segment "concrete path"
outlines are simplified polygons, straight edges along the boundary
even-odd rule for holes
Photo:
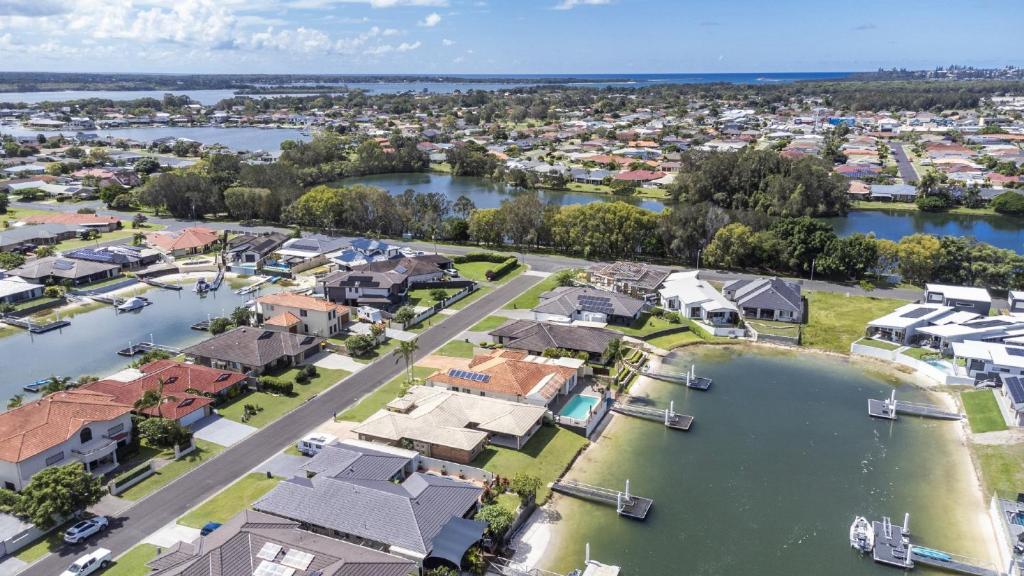
[[[87,509],[90,513],[111,517],[118,517],[126,510],[135,503],[135,501],[122,498],[108,494],[105,494],[100,501]]]
[[[226,447],[233,446],[258,430],[257,428],[215,415],[211,415],[197,422],[194,427],[194,437]]]
[[[314,362],[314,366],[327,369],[342,369],[354,373],[359,371],[366,367],[366,364],[361,363],[348,356],[342,354],[332,353]]]
[[[533,310],[525,309],[502,309],[495,314],[511,319],[520,320],[535,320]]]
[[[528,270],[522,274],[540,277],[545,278],[551,275],[551,272],[546,272],[535,270]]]
[[[178,541],[191,542],[200,536],[200,529],[179,525],[175,520],[155,531],[141,541],[162,548],[168,548],[174,546]]]
[[[472,343],[478,345],[484,343],[488,343],[492,342],[492,339],[487,332],[483,332],[465,331],[457,337],[460,339],[468,339]]]
[[[14,556],[10,556],[0,560],[0,576],[13,576],[24,570],[28,564]]]
[[[264,474],[269,471],[273,475],[278,477],[287,479],[299,475],[305,476],[300,469],[311,458],[290,454],[280,453],[253,469],[253,472]]]
[[[385,333],[386,336],[401,341],[410,341],[418,337],[419,334],[412,332],[395,329],[388,328]]]

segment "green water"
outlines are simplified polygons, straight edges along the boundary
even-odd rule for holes
[[[855,514],[877,519],[886,514],[899,523],[909,511],[915,542],[980,559],[986,554],[972,530],[983,501],[973,489],[974,479],[964,464],[970,460],[956,433],[955,423],[906,418],[893,423],[868,418],[866,398],[887,396],[892,387],[851,362],[813,355],[762,351],[736,347],[694,349],[671,359],[683,367],[696,360],[699,374],[715,378],[710,392],[689,391],[684,386],[654,381],[641,392],[661,406],[674,398],[676,411],[696,416],[690,433],[671,431],[655,423],[620,417],[577,463],[569,477],[602,486],[619,487],[629,477],[633,492],[657,501],[646,523],[617,518],[613,509],[559,496],[556,505],[559,514],[543,567],[563,573],[582,564],[585,542],[590,542],[594,559],[622,566],[624,575],[692,575],[898,574],[894,569],[876,565],[849,548],[848,529]],[[898,394],[905,400],[926,400],[925,393],[903,385]],[[916,574],[930,573],[918,567]]]

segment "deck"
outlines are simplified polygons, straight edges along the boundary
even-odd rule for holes
[[[654,503],[653,499],[633,495],[629,493],[628,480],[625,493],[583,483],[575,481],[555,481],[551,487],[552,491],[590,501],[615,506],[618,514],[625,517],[640,520],[645,520]]]
[[[672,383],[683,384],[689,388],[702,391],[706,391],[710,389],[713,383],[712,378],[701,376],[697,376],[695,372],[695,366],[691,366],[690,370],[683,372],[676,371],[654,370],[649,369],[638,372],[642,375]]]
[[[64,319],[58,319],[42,324],[36,323],[28,319],[22,318],[4,317],[1,321],[11,326],[22,328],[33,334],[41,334],[62,328],[70,325],[71,321]]]
[[[868,412],[871,417],[895,420],[899,414],[946,420],[959,420],[963,418],[961,414],[945,410],[939,406],[895,400],[894,397],[886,400],[868,399]]]
[[[181,291],[182,287],[181,285],[162,282],[153,279],[140,277],[139,280],[144,283],[148,285],[160,288],[165,289],[176,291]]]
[[[637,406],[628,403],[616,402],[611,407],[611,411],[621,414],[663,423],[668,428],[684,431],[689,431],[694,419],[693,416],[676,413],[672,410],[661,409],[650,407]]]
[[[912,544],[909,533],[901,526],[892,524],[885,517],[882,521],[871,522],[874,532],[874,546],[872,550],[872,557],[875,562],[906,570],[918,565],[922,565],[941,569],[950,572],[975,576],[1005,576],[1001,572],[976,565],[969,559],[946,552],[926,548]]]
[[[130,357],[141,353],[145,353],[154,350],[158,350],[166,352],[172,355],[177,355],[181,353],[180,349],[168,346],[161,345],[150,342],[142,342],[134,344],[129,343],[129,346],[124,349],[118,350],[117,354],[123,356]]]

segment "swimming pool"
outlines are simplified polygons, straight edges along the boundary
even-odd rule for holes
[[[571,399],[562,409],[559,414],[563,416],[579,420],[588,420],[592,409],[601,399],[591,396],[577,395]]]

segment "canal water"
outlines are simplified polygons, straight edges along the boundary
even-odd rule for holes
[[[568,478],[607,487],[621,487],[629,477],[633,493],[656,499],[651,514],[644,523],[618,518],[612,508],[556,495],[558,516],[542,567],[562,574],[582,564],[587,541],[593,558],[623,567],[623,573],[651,576],[759,574],[893,575],[897,573],[860,556],[849,547],[849,527],[856,514],[876,520],[887,514],[900,524],[908,511],[915,540],[923,545],[975,557],[985,554],[972,525],[984,504],[974,491],[967,450],[959,445],[954,423],[903,418],[896,422],[878,421],[867,416],[867,398],[887,396],[891,385],[846,361],[814,355],[733,347],[692,349],[672,359],[681,369],[696,361],[697,373],[715,380],[710,392],[691,391],[680,385],[656,382],[641,392],[662,407],[674,399],[676,411],[696,416],[691,432],[670,431],[657,423],[618,416],[599,441],[578,460]],[[923,392],[900,387],[901,399],[923,399]]]
[[[902,237],[918,233],[925,233],[934,235],[969,236],[1001,248],[1013,250],[1019,253],[1024,252],[1024,219],[1017,217],[997,215],[974,215],[929,213],[910,211],[863,210],[849,212],[848,216],[826,219],[841,237],[855,233],[874,233],[876,237],[899,241]]]
[[[76,377],[83,375],[105,377],[126,367],[132,360],[115,353],[132,342],[148,341],[152,338],[156,343],[179,348],[196,343],[208,337],[208,333],[189,329],[192,324],[211,316],[226,315],[258,294],[237,295],[225,284],[221,289],[202,297],[192,292],[189,285],[179,292],[153,288],[144,292],[153,304],[135,312],[119,313],[110,305],[71,318],[71,325],[58,331],[34,335],[19,329],[10,335],[0,337],[0,401],[22,392],[23,385],[54,375]],[[259,293],[277,289],[272,287]],[[1,402],[0,410],[7,403]]]
[[[343,179],[334,184],[341,186],[360,184],[382,188],[394,195],[400,194],[409,188],[421,193],[432,192],[442,192],[449,200],[454,201],[460,196],[464,195],[470,198],[478,208],[498,208],[502,201],[522,192],[522,189],[493,182],[487,178],[428,173],[404,173],[402,174],[385,174]],[[551,202],[560,205],[585,204],[602,201],[625,201],[649,210],[660,212],[666,205],[658,200],[634,198],[623,198],[610,195],[544,190],[538,190],[541,200],[547,203]]]

